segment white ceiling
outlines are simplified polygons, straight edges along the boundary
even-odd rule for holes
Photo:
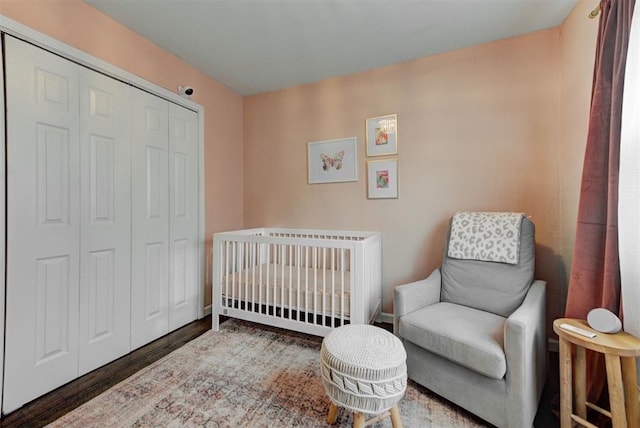
[[[242,95],[250,95],[363,71],[391,64],[467,47],[556,26],[562,23],[578,0],[84,0],[89,4],[184,60],[207,75]]]

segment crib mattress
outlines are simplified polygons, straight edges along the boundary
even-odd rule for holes
[[[223,279],[221,285],[223,297],[230,299],[267,305],[272,305],[305,312],[328,315],[349,315],[350,301],[350,271],[341,272],[324,269],[316,269],[269,263],[266,263],[226,275]]]

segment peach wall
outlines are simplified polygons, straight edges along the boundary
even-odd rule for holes
[[[560,269],[560,188],[559,183],[561,126],[560,121],[560,28],[555,28],[489,44],[394,65],[366,72],[244,98],[245,184],[245,227],[274,226],[369,230],[382,231],[383,240],[383,311],[392,313],[394,286],[425,277],[441,263],[445,226],[450,217],[456,210],[490,210],[523,211],[531,215],[537,226],[538,277],[547,280],[551,288],[557,287],[564,273]],[[364,144],[364,118],[389,113],[398,113],[399,198],[391,200],[368,200],[366,196],[366,160]],[[358,137],[358,182],[307,185],[306,149],[308,142],[350,136]]]
[[[597,20],[585,19],[598,0],[581,0],[561,27],[437,56],[420,59],[367,72],[251,97],[244,99],[80,0],[0,0],[0,13],[172,91],[185,81],[198,89],[193,99],[205,107],[206,227],[208,246],[212,232],[244,227],[277,226],[382,230],[384,242],[384,310],[391,313],[393,286],[426,276],[441,260],[442,242],[447,218],[457,210],[519,210],[532,215],[537,227],[538,276],[549,281],[549,319],[561,314],[566,296],[566,283],[572,254],[579,184],[586,133]],[[399,165],[400,197],[396,200],[366,200],[366,160],[364,148],[364,117],[394,112],[399,114]],[[359,182],[308,186],[306,175],[306,142],[357,135],[359,146]]]
[[[80,0],[0,0],[0,14],[12,19],[167,89],[174,92],[179,84],[188,84],[196,88],[193,100],[205,107],[205,205],[207,251],[211,244],[211,234],[217,231],[242,228],[243,202],[243,186],[242,163],[243,154],[242,113],[242,97],[203,74],[183,61],[137,34]],[[210,286],[206,286],[205,304],[211,303]]]
[[[582,169],[587,136],[592,81],[598,25],[598,19],[587,19],[588,14],[599,4],[598,0],[583,0],[578,3],[561,27],[561,61],[560,65],[562,85],[561,90],[561,114],[562,132],[560,156],[561,167],[559,171],[561,203],[561,262],[566,274],[562,279],[560,294],[551,296],[558,306],[552,309],[558,314],[563,314],[566,300],[568,281],[572,261]]]

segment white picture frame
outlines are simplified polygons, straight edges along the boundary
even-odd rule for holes
[[[381,160],[372,160],[367,162],[367,177],[368,199],[394,199],[398,198],[398,158]]]
[[[343,182],[350,182],[358,180],[357,169],[357,137],[349,137],[345,138],[313,142],[308,143],[307,157],[308,167],[308,184],[314,184],[332,183]]]
[[[366,152],[367,157],[393,155],[398,153],[397,139],[398,129],[398,119],[397,114],[391,114],[387,115],[368,118],[365,120]]]

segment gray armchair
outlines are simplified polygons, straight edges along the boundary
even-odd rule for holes
[[[547,363],[546,310],[546,282],[533,279],[535,260],[535,227],[529,219],[523,217],[520,231],[519,262],[512,264],[452,258],[448,256],[451,222],[447,232],[443,264],[424,280],[396,287],[394,294],[394,332],[405,344],[409,378],[493,424],[499,427],[519,428],[532,426],[546,378]]]

